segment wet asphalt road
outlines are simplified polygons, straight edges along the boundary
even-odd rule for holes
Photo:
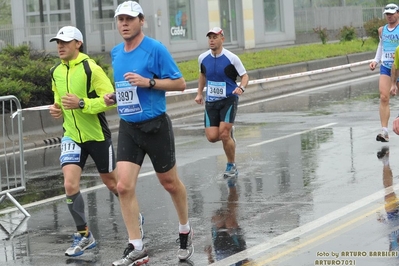
[[[388,220],[384,205],[385,185],[389,179],[383,170],[384,160],[379,160],[375,154],[385,145],[374,140],[379,131],[377,80],[376,76],[282,96],[239,105],[236,126],[237,151],[236,160],[239,170],[238,185],[230,190],[222,176],[226,161],[221,143],[207,143],[203,130],[202,113],[174,120],[177,159],[180,176],[188,189],[190,221],[194,229],[195,252],[190,263],[179,263],[176,258],[177,218],[170,197],[159,184],[147,159],[143,166],[138,184],[139,203],[145,218],[145,243],[149,249],[150,265],[209,265],[240,265],[248,261],[253,265],[331,265],[333,258],[336,265],[398,265],[397,253],[381,255],[388,251],[399,227],[399,222]],[[28,184],[28,191],[22,200],[55,197],[25,207],[32,217],[25,219],[20,211],[4,212],[0,219],[0,265],[109,265],[122,255],[127,239],[117,199],[100,184],[93,167],[87,167],[82,185],[86,202],[88,223],[98,243],[96,248],[77,258],[64,257],[64,251],[70,244],[70,236],[75,229],[63,198],[62,180],[58,166],[59,146],[26,152]],[[391,133],[390,152],[393,185],[398,184],[399,166],[394,159],[399,152],[399,137]],[[218,242],[212,242],[212,229],[224,223],[229,224],[229,230],[219,230]],[[44,169],[34,169],[35,160],[46,160],[49,166]],[[399,102],[395,97],[392,101],[392,118],[399,110]],[[232,254],[225,260],[219,259]]]

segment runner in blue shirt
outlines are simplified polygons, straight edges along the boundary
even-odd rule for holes
[[[107,105],[117,104],[117,108],[120,119],[117,153],[117,170],[118,182],[117,186],[122,214],[128,233],[128,245],[123,254],[123,258],[113,262],[114,266],[140,265],[149,262],[147,250],[144,246],[140,234],[138,221],[139,209],[137,198],[135,191],[139,172],[146,153],[151,160],[158,179],[171,196],[179,219],[179,230],[180,248],[177,254],[178,259],[184,261],[189,259],[193,253],[192,237],[193,231],[189,224],[187,194],[185,186],[178,177],[176,163],[174,137],[171,120],[166,113],[166,102],[165,91],[183,91],[186,87],[186,83],[172,57],[163,44],[144,35],[142,29],[144,22],[144,14],[140,5],[134,1],[126,1],[118,6],[115,12],[118,30],[124,41],[112,49],[111,54],[116,94],[108,94],[104,98]]]
[[[388,125],[390,114],[390,109],[389,104],[390,96],[396,94],[396,90],[391,87],[391,70],[394,59],[395,50],[399,43],[399,22],[398,18],[399,14],[399,7],[395,4],[392,3],[385,6],[383,14],[384,14],[387,21],[387,24],[378,29],[380,40],[375,57],[372,61],[369,66],[372,72],[381,61],[379,82],[380,104],[379,109],[380,121],[382,129],[380,133],[376,137],[376,141],[389,142]]]
[[[234,136],[234,122],[237,111],[238,100],[239,96],[243,94],[248,83],[249,78],[241,61],[236,55],[223,47],[224,37],[223,29],[216,27],[207,32],[208,42],[210,49],[199,56],[198,61],[200,72],[198,84],[198,91],[195,100],[198,104],[204,104],[203,91],[206,86],[205,114],[204,115],[205,133],[208,141],[214,143],[222,140],[224,151],[227,158],[227,164],[224,176],[230,186],[236,182],[238,176],[238,172],[235,162],[235,154],[236,142]],[[236,80],[239,75],[241,79],[240,85],[237,85]]]

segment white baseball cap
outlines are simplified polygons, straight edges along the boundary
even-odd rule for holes
[[[133,17],[137,17],[140,13],[144,15],[142,8],[136,1],[126,1],[119,5],[115,11],[115,13],[114,17],[116,17],[119,15],[127,15]]]
[[[223,37],[224,33],[223,30],[219,27],[215,27],[211,29],[210,29],[206,35],[208,38],[208,35],[212,33],[217,35],[221,34]]]
[[[57,40],[60,40],[65,42],[69,42],[73,40],[75,40],[79,41],[83,43],[83,38],[82,34],[78,28],[71,26],[64,26],[66,27],[62,27],[58,32],[56,36],[50,39],[50,42]]]
[[[395,14],[398,10],[399,12],[399,7],[395,4],[391,3],[385,6],[383,14]]]

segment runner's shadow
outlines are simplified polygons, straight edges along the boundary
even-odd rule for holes
[[[66,259],[66,264],[80,265],[98,265],[99,260],[95,254],[94,256],[84,257],[73,257],[75,258],[69,257],[71,258]],[[83,255],[84,256],[87,254]]]

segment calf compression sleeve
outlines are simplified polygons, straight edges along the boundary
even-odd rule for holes
[[[84,201],[80,191],[74,195],[68,196],[67,194],[66,199],[68,208],[74,220],[77,227],[78,231],[83,231],[86,226],[86,220],[84,210],[85,206],[84,205]]]

